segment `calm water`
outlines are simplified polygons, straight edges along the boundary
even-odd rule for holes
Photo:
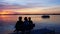
[[[24,21],[24,16],[25,17],[31,17],[33,22],[34,24],[35,22],[35,26],[36,25],[34,29],[35,29],[48,28],[49,29],[57,31],[55,32],[60,32],[60,15],[50,15],[50,18],[44,19],[40,17],[43,15],[0,15],[0,34],[3,34],[1,33],[6,34],[13,31],[14,29],[15,24],[18,19],[19,16],[22,16],[23,18],[22,20]]]

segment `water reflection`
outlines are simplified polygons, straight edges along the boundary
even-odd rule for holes
[[[22,16],[24,18],[25,17],[31,17],[32,20],[36,25],[35,29],[45,28],[54,29],[55,29],[55,30],[60,32],[60,15],[50,15],[50,18],[48,19],[44,19],[40,17],[43,15],[0,15],[0,32],[1,34],[3,30],[6,34],[6,31],[11,32],[14,30],[14,26],[16,22],[17,21],[19,16]],[[25,21],[23,19],[21,20]]]

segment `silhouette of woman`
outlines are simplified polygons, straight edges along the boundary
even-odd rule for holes
[[[35,24],[33,24],[33,20],[32,22],[31,17],[28,17],[29,26],[29,30],[30,30],[34,29],[32,28],[35,27]]]
[[[22,17],[17,18],[19,19],[16,24],[15,27],[16,28],[14,32],[16,31],[18,34],[18,32],[23,30],[23,24]]]
[[[25,17],[24,20],[24,27],[26,31],[29,24],[27,17]]]
[[[35,25],[35,23],[34,25],[31,19],[31,17],[28,18],[28,20],[26,16],[24,19],[24,30],[27,31],[26,34],[30,34],[30,30],[32,30]]]

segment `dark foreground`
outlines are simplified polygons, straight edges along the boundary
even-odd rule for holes
[[[51,30],[45,28],[43,29],[32,30],[30,33],[31,34],[56,34],[55,30]],[[15,32],[11,33],[8,34],[17,34],[16,32],[14,33]],[[18,34],[22,34],[19,32]],[[59,32],[58,34],[60,34]]]

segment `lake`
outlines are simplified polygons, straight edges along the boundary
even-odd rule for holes
[[[35,22],[35,26],[34,30],[38,29],[45,28],[53,30],[55,30],[55,32],[60,32],[60,15],[50,15],[50,18],[47,18],[45,19],[41,17],[43,15],[0,15],[0,34],[7,34],[14,31],[15,28],[14,27],[17,21],[18,21],[18,17],[21,16],[22,16],[23,19],[22,19],[24,22],[24,17],[31,17],[31,18],[33,22],[34,24]]]

